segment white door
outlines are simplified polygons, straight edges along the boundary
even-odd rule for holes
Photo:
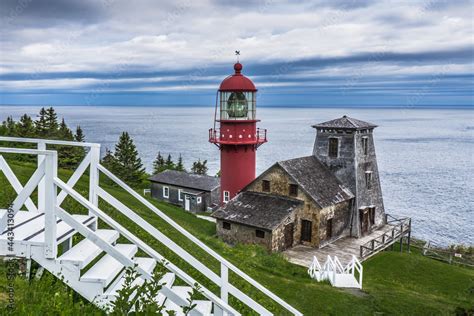
[[[185,209],[186,211],[190,211],[190,197],[186,195],[185,198]]]

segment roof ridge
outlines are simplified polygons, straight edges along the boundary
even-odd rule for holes
[[[345,118],[356,128],[358,127],[357,123],[356,125],[352,118],[346,115],[344,115],[343,118]]]

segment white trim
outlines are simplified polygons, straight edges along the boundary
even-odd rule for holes
[[[183,190],[182,189],[178,189],[178,199],[179,201],[183,201],[183,196],[182,198]]]
[[[230,200],[230,192],[228,191],[223,191],[223,201],[224,203],[228,203]]]
[[[163,197],[169,199],[169,187],[167,186],[163,186]]]

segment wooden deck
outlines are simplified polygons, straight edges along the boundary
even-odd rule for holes
[[[361,262],[371,256],[360,258],[361,246],[365,245],[373,240],[380,239],[380,237],[391,232],[395,226],[390,225],[386,225],[361,238],[345,237],[337,240],[319,249],[313,248],[312,247],[299,245],[287,250],[283,252],[284,256],[292,263],[306,267],[309,267],[315,255],[321,264],[325,262],[328,255],[333,256],[337,256],[343,265],[346,265],[352,259],[352,255],[356,256]],[[386,248],[399,239],[395,238],[393,242],[389,242],[383,247],[379,247],[378,252]]]

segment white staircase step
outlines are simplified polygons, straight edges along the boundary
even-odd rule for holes
[[[171,288],[175,280],[175,274],[173,273],[167,273],[161,278],[160,283],[161,284],[169,288]],[[155,300],[159,306],[163,305],[165,300],[166,300],[166,296],[164,294],[160,293],[159,293]]]
[[[75,231],[73,228],[63,221],[58,219],[56,229],[57,242],[60,243],[65,240],[74,235]],[[45,238],[44,225],[44,220],[42,220],[42,228],[35,233],[25,238],[24,240],[34,243],[43,243]],[[79,222],[85,225],[89,225],[94,222],[95,218],[87,215],[82,215],[74,214],[73,217]]]
[[[102,250],[91,241],[87,239],[84,239],[65,253],[57,259],[62,263],[67,263],[75,265],[82,269],[95,259],[102,251]],[[110,244],[114,243],[119,237],[119,233],[114,230],[106,230],[99,229],[95,233],[99,235],[102,239],[106,240]]]
[[[17,240],[23,240],[28,237],[36,233],[44,228],[44,213],[36,213],[20,211],[15,215],[14,227],[13,225],[14,239]],[[4,231],[1,236],[1,239],[6,239],[6,232]]]
[[[212,302],[208,301],[201,300],[197,300],[192,302],[197,306],[191,311],[190,311],[189,315],[193,315],[193,310],[197,310],[204,315],[210,315],[212,311]],[[174,292],[179,296],[185,300],[189,299],[192,292],[192,288],[188,286],[174,286],[170,289]],[[175,311],[177,316],[184,316],[184,314],[181,307],[169,299],[165,300],[165,310],[170,311]]]
[[[355,277],[351,274],[336,274],[335,283],[334,287],[335,286],[337,287],[348,288],[359,288],[359,285]]]
[[[80,280],[84,282],[97,282],[102,283],[105,288],[117,275],[123,268],[123,265],[118,261],[108,254],[107,254],[102,258],[83,275]],[[132,258],[138,250],[137,246],[132,244],[119,244],[114,247],[128,258]]]
[[[154,269],[156,265],[156,260],[155,260],[151,258],[141,258],[139,257],[134,259],[134,262],[140,266],[143,269],[149,273],[152,274]],[[125,280],[125,276],[123,272],[121,279],[120,277],[116,283],[111,285],[104,294],[104,295],[109,296],[116,296],[118,291],[123,288]],[[139,277],[133,282],[132,283],[132,287],[135,286],[140,286],[144,283],[144,279],[140,277]]]

